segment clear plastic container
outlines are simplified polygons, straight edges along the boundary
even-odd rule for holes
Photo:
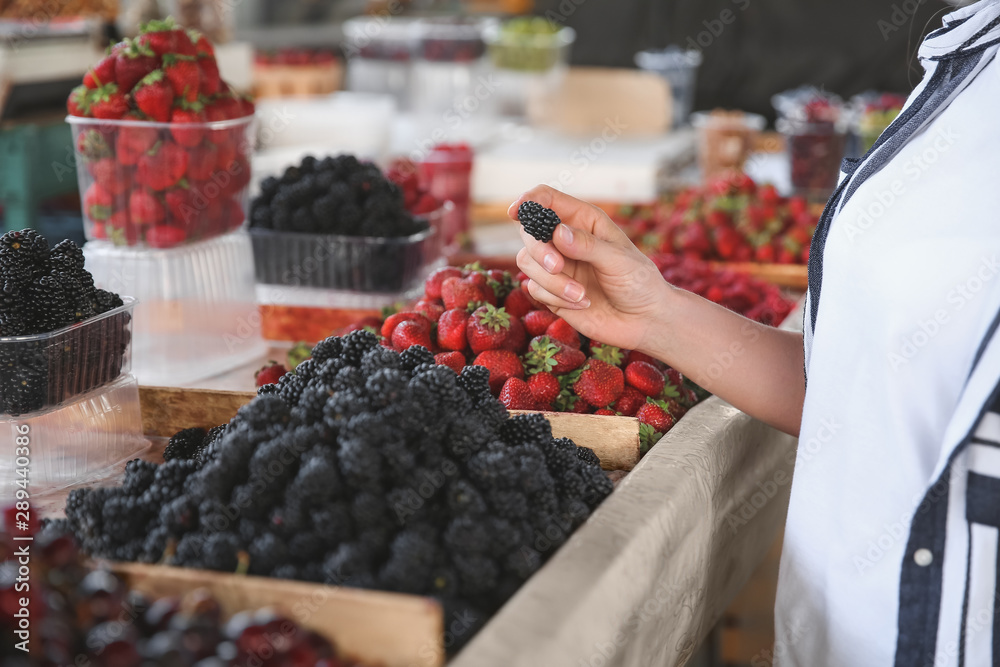
[[[818,200],[826,199],[835,188],[839,177],[841,163],[845,153],[850,117],[840,97],[812,87],[802,87],[774,95],[771,101],[779,116],[775,126],[785,137],[790,158],[791,182],[797,194]]]
[[[693,106],[698,66],[702,63],[702,54],[695,49],[685,50],[677,46],[669,46],[664,49],[640,51],[635,56],[635,63],[641,69],[657,73],[665,79],[670,87],[673,105],[672,127],[682,126],[687,120]]]
[[[513,34],[496,23],[485,27],[484,34],[489,59],[493,67],[497,85],[494,95],[499,113],[509,116],[525,116],[528,98],[559,87],[566,74],[572,45],[577,35],[572,28],[564,27],[550,34]]]
[[[116,245],[168,248],[217,236],[242,226],[247,208],[251,175],[250,157],[253,147],[253,116],[226,121],[185,124],[103,120],[69,116],[76,154],[77,174],[83,212],[85,234],[88,240],[107,240]]]
[[[450,112],[463,117],[474,115],[479,116],[491,114],[495,105],[493,99],[493,87],[486,78],[485,47],[482,31],[494,20],[457,17],[449,19],[427,19],[419,24],[419,40],[412,72],[411,107],[418,114],[432,114],[436,116]]]
[[[26,478],[18,470],[26,463],[28,491],[35,498],[69,487],[109,478],[127,461],[144,453],[149,447],[149,442],[144,438],[137,380],[130,374],[124,374],[113,382],[82,395],[56,409],[21,417],[3,416],[0,420],[0,449],[7,454],[0,459],[0,500],[10,499],[19,487],[17,482]],[[19,461],[14,455],[16,445],[25,443],[17,437],[27,437],[28,456]]]
[[[471,196],[471,177],[473,162],[473,151],[467,144],[441,145],[435,147],[419,161],[419,178],[432,196],[441,201],[448,201],[454,205],[441,216],[442,243],[447,248],[462,244],[469,233],[470,227],[469,213]]]
[[[860,141],[860,152],[865,153],[872,147],[879,137],[898,115],[906,103],[906,98],[902,95],[870,91],[857,95],[851,99],[852,123]]]
[[[343,23],[344,42],[343,48],[348,60],[347,73],[347,88],[353,92],[386,93],[394,96],[401,108],[406,108],[410,99],[411,62],[419,43],[419,23],[417,19],[368,16],[349,19]]]
[[[124,305],[78,324],[45,334],[0,338],[0,417],[4,418],[41,412],[70,401],[82,394],[113,381],[130,368],[134,298],[124,297]]]
[[[264,355],[266,347],[260,335],[260,321],[256,308],[252,246],[248,234],[238,231],[203,242],[166,250],[157,250],[117,247],[107,242],[90,241],[83,248],[87,264],[98,286],[135,295],[140,302],[134,312],[133,371],[143,385],[183,385],[226,372]]]
[[[381,238],[299,233],[250,228],[250,235],[253,240],[257,281],[263,284],[321,288],[361,292],[392,293],[404,292],[423,281],[428,266],[441,255],[437,225],[431,224],[427,230],[407,237]]]
[[[766,127],[766,119],[760,115],[736,111],[715,110],[710,112],[697,112],[691,115],[692,124],[698,134],[698,155],[703,179],[708,179],[731,170],[742,170],[746,160],[751,151],[756,137]]]

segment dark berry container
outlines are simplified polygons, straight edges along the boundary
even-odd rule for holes
[[[253,244],[257,282],[262,284],[319,288],[374,293],[393,293],[407,291],[424,280],[428,269],[440,255],[439,218],[452,207],[446,206],[428,216],[429,228],[411,236],[392,238],[361,237],[277,231],[250,227],[249,233]]]
[[[18,416],[50,409],[65,403],[80,395],[111,382],[131,369],[132,314],[136,301],[130,297],[123,297],[124,305],[78,324],[48,333],[28,336],[0,337],[0,411],[5,416]]]
[[[808,122],[785,119],[779,122],[779,127],[786,139],[791,167],[791,182],[797,194],[818,199],[826,199],[835,188],[839,177],[841,163],[845,153],[846,134],[838,129],[833,122]]]

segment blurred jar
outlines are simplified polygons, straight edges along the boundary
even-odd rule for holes
[[[364,16],[345,21],[343,25],[344,40],[343,49],[348,60],[347,73],[347,88],[352,91],[393,95],[401,109],[409,108],[410,96],[411,65],[419,38],[419,24],[417,19],[377,16]]]
[[[473,163],[473,151],[467,144],[437,144],[419,161],[420,180],[423,187],[427,188],[432,196],[439,201],[451,201],[454,205],[453,209],[445,213],[441,224],[443,245],[447,248],[466,245],[470,230],[469,212],[471,195],[471,174]]]
[[[778,114],[777,129],[785,136],[790,159],[791,181],[797,194],[818,200],[827,199],[836,187],[839,177],[841,164],[845,153],[849,116],[840,97],[810,87],[806,87],[775,95],[771,100]]]
[[[867,152],[874,144],[882,133],[899,114],[906,102],[906,97],[897,94],[870,91],[856,96],[850,101],[855,121],[855,129],[860,141],[862,154]]]
[[[525,116],[527,107],[527,101],[530,96],[555,88],[561,83],[567,72],[571,48],[576,36],[575,31],[540,17],[517,17],[500,24],[494,23],[487,25],[483,35],[487,46],[488,56],[498,83],[497,99],[500,113],[509,116]]]
[[[649,50],[636,53],[635,62],[639,68],[656,73],[665,79],[670,87],[673,106],[672,128],[683,125],[687,120],[693,106],[697,72],[702,60],[702,54],[696,50],[684,50],[677,46],[669,46],[661,50]]]
[[[475,115],[489,114],[495,105],[494,87],[488,79],[484,56],[486,49],[483,39],[483,31],[493,20],[487,19],[457,17],[446,19],[429,19],[420,22],[416,50],[412,68],[411,107],[418,114],[440,116],[454,113],[459,118]]]
[[[698,154],[703,180],[707,181],[717,175],[734,170],[742,170],[758,135],[766,125],[766,120],[763,116],[739,111],[715,110],[709,112],[699,112],[692,114],[691,121],[698,134]]]
[[[172,16],[183,27],[197,30],[205,35],[213,44],[221,44],[229,42],[232,38],[234,17],[232,0],[160,0],[165,15]]]

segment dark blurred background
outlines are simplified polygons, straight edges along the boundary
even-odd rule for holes
[[[955,8],[936,0],[674,0],[537,0],[535,13],[551,16],[574,28],[579,33],[571,55],[574,65],[631,67],[635,51],[675,44],[683,46],[698,45],[704,58],[699,74],[695,109],[723,107],[753,111],[774,117],[769,98],[773,93],[806,84],[818,85],[845,98],[868,89],[908,93],[923,74],[914,54],[924,34],[941,25],[941,16]]]

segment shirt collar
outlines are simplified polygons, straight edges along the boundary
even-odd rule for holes
[[[1000,0],[981,0],[973,4],[959,9],[944,16],[942,27],[929,34],[922,44],[918,53],[921,59],[936,60],[975,50],[1000,39]]]

